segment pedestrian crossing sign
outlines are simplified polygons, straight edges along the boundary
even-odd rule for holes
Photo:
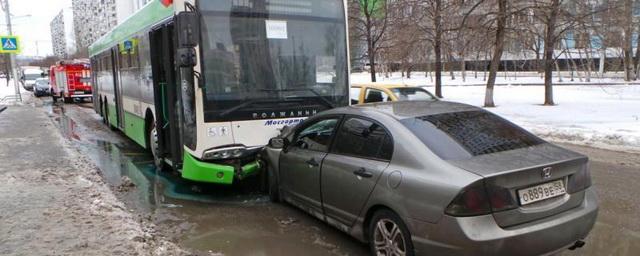
[[[0,53],[20,53],[21,48],[20,47],[20,43],[19,37],[15,36],[0,36]]]

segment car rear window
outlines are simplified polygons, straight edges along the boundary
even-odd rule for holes
[[[438,100],[434,96],[427,91],[421,88],[417,88],[408,87],[404,88],[395,88],[390,90],[395,94],[399,101],[406,101],[427,100]]]
[[[489,112],[481,111],[466,111],[462,112],[447,113],[425,116],[403,120],[403,123],[410,129],[431,149],[442,158],[446,160],[451,159],[455,159],[465,157],[458,148],[462,148],[472,156],[476,156],[512,150],[534,146],[545,142],[521,128]],[[448,145],[443,139],[442,133],[446,134],[447,137],[457,145]]]

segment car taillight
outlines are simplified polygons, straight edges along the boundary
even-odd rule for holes
[[[493,185],[485,184],[488,195],[490,199],[491,209],[492,207],[492,212],[498,212],[517,208],[518,206],[516,201],[512,195],[509,189]]]
[[[570,176],[569,175],[567,191],[570,195],[571,194],[582,191],[590,187],[592,184],[591,178],[590,171],[587,164],[584,164],[581,169],[581,170]]]
[[[458,217],[464,217],[490,214],[496,212],[517,208],[517,204],[511,194],[509,189],[496,186],[487,186],[483,180],[480,180],[465,188],[449,205],[446,210],[447,214]]]
[[[488,197],[484,186],[484,182],[481,180],[465,188],[449,205],[446,210],[447,214],[460,217],[483,215],[491,213],[491,209]]]

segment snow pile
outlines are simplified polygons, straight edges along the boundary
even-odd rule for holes
[[[640,151],[640,85],[617,85],[596,84],[592,85],[567,85],[554,87],[555,100],[556,106],[549,107],[540,105],[544,102],[544,86],[496,86],[494,98],[497,107],[487,109],[500,115],[543,137],[554,141],[567,142],[611,149],[622,150]],[[465,86],[445,85],[442,90],[445,100],[461,102],[476,106],[483,106],[485,89],[481,86]],[[407,80],[407,84],[419,84],[423,81],[428,83],[429,79],[421,75],[413,79]],[[356,74],[353,80],[366,81],[366,75]],[[424,87],[434,93],[434,87],[432,85]]]
[[[12,96],[15,95],[15,89],[14,84],[12,79],[11,82],[7,84],[7,83],[6,79],[2,78],[0,78],[0,101],[4,98],[8,96]],[[20,86],[21,93],[23,97],[24,98],[27,91],[23,88]],[[16,101],[14,100],[8,100],[8,102],[0,102],[0,104],[12,103]]]

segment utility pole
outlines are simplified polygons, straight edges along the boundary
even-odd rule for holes
[[[22,100],[20,90],[20,86],[18,80],[18,75],[15,54],[10,54],[10,63],[12,71],[15,89],[16,96],[18,101],[22,102]],[[9,0],[4,0],[3,3],[3,8],[5,12],[8,33],[11,37],[13,35],[11,21],[11,16],[9,4]]]

